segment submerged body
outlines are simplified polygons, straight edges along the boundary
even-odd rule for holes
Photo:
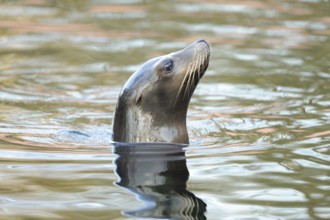
[[[113,141],[120,142],[136,143],[143,142],[157,142],[178,143],[189,144],[189,139],[186,124],[186,119],[187,111],[190,99],[199,81],[205,72],[208,66],[210,53],[210,49],[208,43],[202,39],[191,44],[182,50],[152,59],[143,64],[141,68],[134,73],[125,84],[118,98],[113,124]]]

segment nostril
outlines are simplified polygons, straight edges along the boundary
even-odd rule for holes
[[[205,40],[201,39],[196,42],[198,43],[205,43],[208,47],[209,45]]]

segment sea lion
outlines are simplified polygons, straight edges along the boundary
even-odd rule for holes
[[[209,64],[210,48],[208,43],[204,40],[198,40],[179,51],[151,59],[142,65],[128,80],[125,84],[120,93],[117,103],[113,121],[113,141],[118,142],[138,143],[141,142],[160,142],[189,144],[189,139],[186,124],[186,118],[189,102],[194,91],[199,81],[204,74]]]

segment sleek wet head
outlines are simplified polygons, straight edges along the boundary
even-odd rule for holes
[[[120,142],[127,142],[131,143],[146,142],[189,143],[189,140],[186,125],[186,115],[190,99],[199,81],[205,72],[208,66],[210,53],[210,49],[208,43],[202,39],[191,44],[182,50],[152,59],[143,64],[129,79],[125,84],[119,96],[113,122],[113,141]]]

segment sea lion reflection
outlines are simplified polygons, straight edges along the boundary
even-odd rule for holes
[[[123,211],[124,214],[138,217],[151,218],[184,219],[206,219],[204,215],[206,208],[206,204],[200,199],[186,189],[186,183],[189,177],[189,173],[186,164],[185,152],[182,145],[166,144],[143,144],[116,144],[114,151],[119,157],[115,160],[116,168],[116,172],[120,178],[116,184],[129,190],[135,194],[139,200],[144,201],[145,207],[137,210]]]

